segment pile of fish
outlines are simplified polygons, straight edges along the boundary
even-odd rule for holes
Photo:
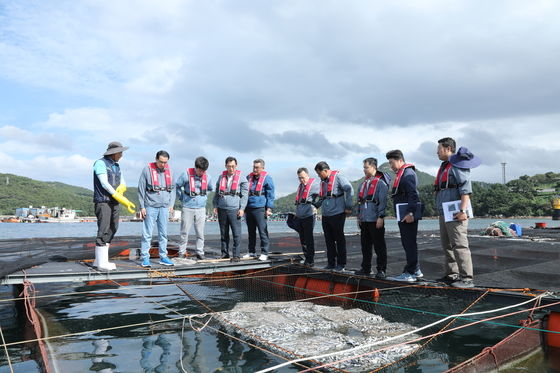
[[[266,348],[291,359],[302,357],[310,357],[370,344],[380,342],[375,346],[351,352],[345,352],[316,360],[322,363],[337,361],[349,358],[351,359],[331,366],[351,372],[359,372],[374,369],[396,361],[419,348],[419,344],[409,344],[393,347],[376,353],[357,356],[391,345],[418,338],[418,334],[411,334],[403,338],[384,343],[379,341],[413,330],[413,326],[403,323],[390,322],[377,315],[372,314],[360,309],[343,309],[342,307],[317,305],[310,302],[271,302],[267,303],[250,302],[239,303],[230,311],[224,313],[220,316],[226,328],[239,334],[244,338],[260,344]]]

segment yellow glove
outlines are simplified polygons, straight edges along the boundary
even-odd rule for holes
[[[118,193],[124,195],[124,193],[125,193],[127,189],[125,184],[121,183],[116,189],[116,193]]]
[[[134,214],[135,212],[135,205],[130,201],[123,195],[117,192],[113,194],[112,197],[127,208],[130,213]]]

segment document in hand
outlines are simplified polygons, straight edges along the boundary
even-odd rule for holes
[[[445,202],[442,203],[442,206],[444,214],[444,218],[445,222],[455,221],[454,220],[454,214],[458,213],[460,209],[461,200],[455,200],[455,201]],[[467,207],[467,214],[468,218],[472,218],[474,217],[472,207],[470,201]]]
[[[400,204],[396,204],[396,215],[397,221],[401,221],[408,213],[408,203],[398,203]],[[418,201],[416,210],[414,212],[414,219],[417,220],[421,220],[423,215],[424,210],[424,206],[420,201],[419,203]]]

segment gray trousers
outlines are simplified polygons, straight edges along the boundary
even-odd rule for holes
[[[464,221],[459,221],[445,222],[443,216],[439,216],[439,222],[441,241],[445,259],[444,268],[445,275],[450,276],[459,275],[461,279],[473,279],[473,269],[467,234],[468,220]]]
[[[206,218],[206,211],[205,207],[196,209],[183,207],[182,209],[181,232],[180,230],[181,241],[179,247],[179,254],[185,254],[187,247],[189,233],[193,224],[195,229],[196,239],[196,253],[200,255],[204,255],[204,230]]]
[[[96,239],[96,246],[103,246],[106,244],[110,243],[117,231],[119,223],[119,204],[114,204],[102,202],[100,203],[95,203],[95,212],[97,219],[97,225],[98,227]]]

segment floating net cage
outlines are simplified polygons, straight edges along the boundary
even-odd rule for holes
[[[506,349],[491,351],[504,355],[500,358],[470,363],[480,371],[490,371],[535,347],[535,338],[540,339],[539,324],[533,323],[527,330],[519,323],[530,316],[526,306],[505,311],[495,320],[484,320],[493,314],[453,318],[437,324],[447,316],[490,310],[503,307],[486,299],[487,293],[472,292],[434,286],[396,285],[382,281],[362,280],[353,276],[315,272],[296,265],[268,269],[225,274],[208,275],[201,278],[189,278],[175,279],[177,285],[185,295],[198,304],[204,317],[189,320],[198,327],[211,325],[213,329],[249,342],[264,350],[288,360],[302,359],[296,363],[300,369],[317,369],[346,372],[378,371],[391,372],[421,364],[447,368],[469,359],[480,352],[480,345],[468,343],[474,337],[481,343],[491,347],[517,330],[524,331],[515,341],[518,347],[527,341],[525,349]],[[225,304],[223,300],[233,288],[235,298]],[[306,358],[335,353],[329,356],[306,360]],[[530,317],[541,317],[542,313],[532,313]],[[432,323],[436,325],[417,331]],[[406,333],[403,338],[395,338]]]
[[[322,271],[293,264],[287,264],[265,269],[181,277],[167,274],[165,278],[153,278],[149,284],[175,286],[188,300],[188,308],[177,307],[175,314],[153,316],[152,321],[159,333],[193,328],[196,333],[213,333],[223,340],[233,340],[247,344],[301,371],[367,372],[371,371],[400,372],[422,366],[428,371],[444,371],[454,366],[454,372],[479,372],[490,371],[528,353],[541,343],[542,327],[538,321],[544,314],[543,310],[530,310],[537,302],[531,302],[496,313],[469,315],[476,312],[495,310],[504,306],[492,300],[490,292],[471,291],[438,286],[405,284]],[[471,358],[481,352],[481,346],[491,347],[484,357]],[[81,292],[93,291],[97,286],[83,286]],[[120,333],[127,328],[142,326],[124,325],[114,333]],[[466,316],[447,318],[461,313]],[[158,302],[155,295],[149,301]]]

